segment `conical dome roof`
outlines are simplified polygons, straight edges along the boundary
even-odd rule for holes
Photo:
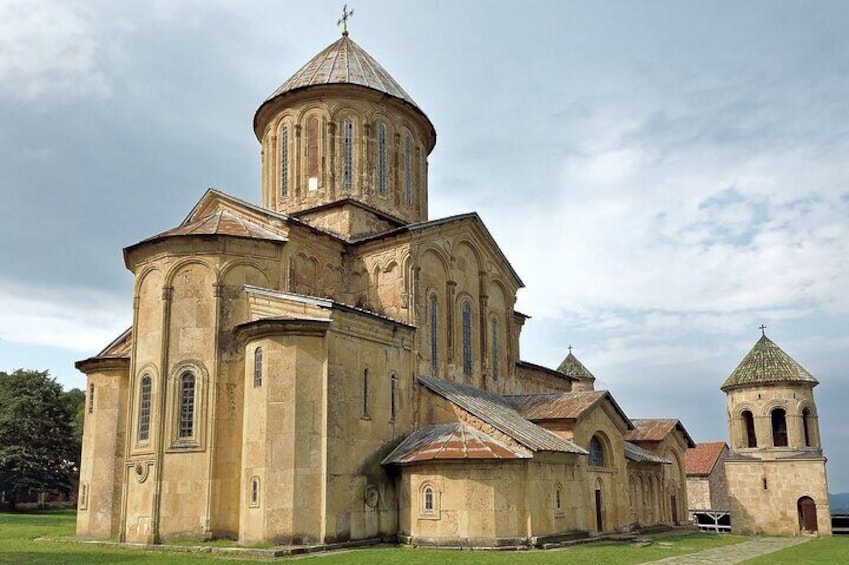
[[[594,375],[577,359],[571,351],[558,367],[557,371],[580,380],[587,381],[594,381],[595,379]]]
[[[731,374],[721,387],[723,391],[741,387],[780,383],[797,384],[808,383],[812,386],[816,386],[818,382],[811,374],[767,337],[763,335]]]
[[[384,68],[370,55],[347,35],[343,35],[340,39],[325,48],[308,62],[273,93],[268,100],[297,89],[326,84],[351,84],[363,86],[400,99],[418,108],[418,106],[412,98]]]

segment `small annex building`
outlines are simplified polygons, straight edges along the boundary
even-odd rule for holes
[[[135,276],[132,326],[98,354],[76,364],[88,377],[77,527],[79,537],[151,544],[180,539],[232,538],[242,543],[310,544],[388,539],[417,544],[465,546],[534,546],[557,540],[685,522],[685,450],[694,444],[679,420],[631,420],[608,391],[595,390],[595,378],[571,351],[556,370],[520,359],[520,333],[528,318],[513,308],[523,282],[475,212],[436,220],[428,217],[428,157],[436,142],[436,129],[415,100],[346,32],[280,86],[257,110],[252,127],[262,149],[259,205],[208,189],[180,224],[124,249],[124,263]]]
[[[730,502],[728,498],[727,483],[725,472],[725,462],[729,454],[728,445],[722,441],[716,442],[701,442],[686,451],[684,464],[687,483],[688,503],[688,510],[690,517],[701,528],[716,531],[730,531]]]

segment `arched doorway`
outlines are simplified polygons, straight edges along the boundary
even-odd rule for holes
[[[600,533],[604,531],[603,524],[603,501],[602,494],[601,485],[597,485],[595,492],[595,501],[596,519],[596,523],[597,531]]]
[[[816,505],[812,498],[805,496],[799,499],[797,504],[799,520],[799,526],[801,531],[815,532],[818,531]]]

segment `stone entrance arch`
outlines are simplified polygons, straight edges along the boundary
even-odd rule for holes
[[[815,532],[818,531],[817,515],[816,510],[816,505],[813,499],[807,496],[803,496],[798,500],[797,505],[799,520],[799,526],[801,531]]]

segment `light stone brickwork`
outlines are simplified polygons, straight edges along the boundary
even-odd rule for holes
[[[678,467],[686,445],[671,435],[655,447],[666,463],[627,461],[624,436],[634,426],[609,397],[578,416],[532,423],[520,417],[500,395],[557,393],[593,388],[591,381],[520,361],[520,333],[527,317],[513,310],[522,282],[479,217],[474,213],[427,221],[427,157],[435,144],[435,131],[426,115],[394,86],[386,91],[366,75],[361,82],[298,83],[297,89],[282,88],[258,109],[253,127],[262,147],[261,207],[213,190],[207,191],[180,226],[124,249],[125,264],[135,277],[132,329],[101,353],[78,364],[95,395],[92,409],[86,413],[77,535],[151,544],[180,539],[232,538],[244,543],[310,544],[381,538],[450,545],[538,545],[543,539],[629,530],[639,525],[672,524],[668,494],[687,495]],[[400,443],[428,425],[458,422],[471,426],[495,445],[509,446],[517,459],[471,458],[461,449],[408,465],[383,461]],[[469,386],[471,401],[499,407],[501,419],[441,396],[422,385],[422,377]],[[604,463],[590,466],[587,454],[593,437],[603,445]],[[436,507],[423,512],[423,485],[434,487]],[[369,60],[346,36],[336,44]]]

